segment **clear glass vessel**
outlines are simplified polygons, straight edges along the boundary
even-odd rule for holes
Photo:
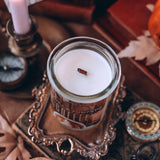
[[[108,103],[111,99],[112,95],[116,88],[119,83],[121,75],[121,66],[118,58],[115,52],[105,43],[95,38],[87,37],[81,36],[83,37],[74,37],[66,40],[62,42],[53,49],[48,59],[47,64],[47,73],[51,87],[51,102],[53,110],[53,114],[60,123],[66,127],[70,129],[77,130],[82,130],[91,128],[98,124],[103,118],[107,109]],[[72,92],[67,89],[61,84],[57,78],[56,74],[55,69],[56,64],[59,60],[61,58],[69,52],[73,50],[77,50],[80,49],[85,49],[93,52],[98,55],[102,56],[105,61],[109,65],[111,72],[111,80],[109,84],[105,86],[103,90],[97,93],[93,94],[84,95]],[[98,71],[101,72],[101,70]]]

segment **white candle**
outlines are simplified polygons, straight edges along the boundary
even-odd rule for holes
[[[67,90],[75,94],[86,96],[93,95],[98,93],[104,90],[109,85],[112,80],[112,72],[110,66],[104,57],[94,51],[87,49],[77,49],[69,51],[58,60],[55,65],[54,70],[56,77],[60,84]],[[77,71],[78,68],[85,70],[88,74],[86,75]]]
[[[9,0],[9,9],[11,13],[13,24],[15,32],[15,33],[20,34],[25,34],[30,31],[31,22],[29,17],[28,8],[26,0]]]

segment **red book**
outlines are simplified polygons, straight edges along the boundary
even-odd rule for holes
[[[92,5],[94,5],[95,1],[94,3],[94,0],[59,0],[59,1],[68,3],[80,6],[84,7],[88,7]]]
[[[113,47],[119,51],[128,46],[128,42],[132,40],[135,40],[137,36],[143,35],[143,31],[148,30],[148,21],[151,14],[151,12],[147,9],[146,5],[149,4],[155,4],[156,0],[146,0],[148,1],[140,0],[142,1],[136,0],[119,0],[111,6],[107,11],[107,12],[104,16],[100,17],[98,17],[93,26],[99,32],[110,42]],[[148,66],[145,65],[145,60],[143,61],[136,61],[133,59],[131,59],[131,62],[135,65],[149,77],[154,83],[160,87],[160,78],[159,67],[160,63],[158,63]]]
[[[76,2],[76,0],[72,4],[70,1],[60,0],[44,0],[29,6],[29,10],[30,14],[36,14],[44,16],[49,16],[54,18],[58,18],[62,20],[72,21],[84,23],[88,23],[86,24],[92,23],[93,15],[93,14],[95,7],[92,2],[92,0],[90,2],[87,0],[88,3],[86,4],[82,4],[82,0]],[[0,9],[4,10],[8,9],[7,8],[3,0],[1,0],[0,3]]]
[[[83,7],[68,3],[64,2],[65,3],[55,0],[45,0],[30,6],[29,8],[30,12],[31,13],[40,15],[49,16],[57,18],[60,18],[62,20],[69,20],[77,22],[86,23],[91,23],[92,21],[92,17],[95,7],[94,5],[87,7]]]

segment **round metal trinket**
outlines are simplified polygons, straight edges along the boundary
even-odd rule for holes
[[[6,52],[2,53],[1,52],[0,59],[0,89],[3,90],[7,90],[14,89],[22,84],[27,73],[27,63],[25,59],[24,58],[15,56]]]
[[[160,108],[156,105],[152,103],[146,102],[140,102],[133,105],[128,109],[125,123],[126,125],[127,130],[130,135],[137,140],[144,141],[144,142],[157,140],[160,136]]]

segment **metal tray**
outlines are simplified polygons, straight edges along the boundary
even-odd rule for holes
[[[61,159],[63,157],[74,154],[75,151],[81,155],[79,156],[87,157],[91,159],[98,159],[102,156],[106,155],[108,151],[108,146],[112,144],[116,136],[115,130],[115,126],[121,117],[122,116],[121,111],[121,104],[126,94],[124,85],[124,77],[122,77],[121,81],[113,95],[112,100],[109,105],[104,118],[98,125],[92,128],[86,130],[80,131],[76,131],[68,129],[61,125],[53,116],[52,111],[50,100],[50,85],[46,76],[45,75],[44,81],[39,87],[34,89],[33,92],[36,98],[36,100],[29,108],[26,112],[20,116],[14,125],[16,126],[15,128],[26,138],[33,143],[36,148],[43,153],[44,156],[57,159]]]

